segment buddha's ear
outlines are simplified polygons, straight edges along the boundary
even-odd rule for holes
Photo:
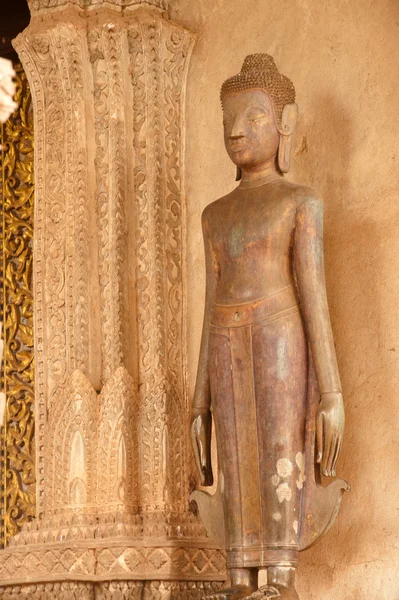
[[[283,173],[287,173],[290,168],[290,160],[292,136],[295,130],[298,114],[298,108],[297,104],[293,103],[284,106],[281,123],[281,128],[279,128],[280,138],[278,156],[278,166]]]
[[[240,181],[242,177],[242,172],[241,168],[237,166],[236,171],[236,177],[235,181]]]

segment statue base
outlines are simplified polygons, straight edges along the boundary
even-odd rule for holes
[[[267,586],[263,586],[256,591],[249,595],[245,595],[245,592],[236,591],[232,588],[228,590],[220,590],[205,596],[204,600],[240,600],[245,598],[247,600],[262,600],[276,598],[281,598],[281,594],[277,588],[273,586],[265,585]]]

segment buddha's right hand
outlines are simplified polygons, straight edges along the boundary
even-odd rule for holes
[[[200,477],[201,486],[213,486],[213,477],[211,461],[211,445],[212,423],[212,417],[210,409],[206,408],[193,408],[191,418],[190,429],[192,444],[195,460]]]

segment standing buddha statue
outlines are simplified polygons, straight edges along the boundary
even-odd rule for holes
[[[295,580],[298,552],[312,545],[333,524],[344,490],[349,488],[343,480],[336,480],[325,488],[321,484],[320,470],[325,477],[334,477],[344,429],[344,406],[327,301],[323,257],[323,202],[312,188],[288,182],[283,175],[289,170],[291,142],[297,119],[294,86],[288,78],[279,73],[272,57],[266,54],[254,54],[245,59],[241,72],[224,83],[221,92],[226,151],[238,170],[239,185],[230,193],[207,206],[202,216],[206,263],[206,303],[197,379],[192,409],[191,434],[195,458],[203,487],[212,485],[211,446],[212,414],[215,421],[221,489],[225,522],[227,563],[232,587],[215,594],[211,598],[235,600],[250,597],[278,597],[288,600],[298,599]],[[258,592],[258,572],[267,569],[267,586]]]

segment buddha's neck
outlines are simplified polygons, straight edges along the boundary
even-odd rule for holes
[[[281,177],[276,168],[276,161],[274,156],[273,159],[248,170],[242,168],[242,174],[241,181],[239,185],[240,188],[247,188],[258,187],[270,182],[280,179]]]

